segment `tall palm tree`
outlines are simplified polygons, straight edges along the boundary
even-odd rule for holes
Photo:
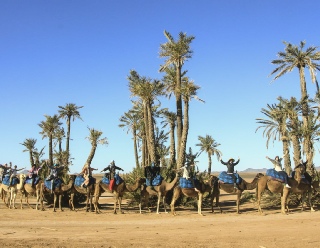
[[[215,155],[217,156],[217,160],[219,160],[222,155],[222,152],[218,149],[216,148],[221,145],[215,141],[210,135],[205,135],[207,136],[198,136],[199,143],[195,145],[200,147],[200,151],[199,156],[202,152],[206,152],[208,156],[208,174],[211,174],[211,169],[212,161],[211,156]]]
[[[80,115],[79,109],[83,108],[83,106],[77,106],[76,104],[72,103],[68,103],[64,106],[58,106],[59,108],[58,113],[59,111],[59,117],[65,119],[66,119],[67,129],[66,151],[68,154],[70,153],[69,146],[70,141],[71,125],[71,121],[75,121],[73,120],[78,119],[82,120],[81,116]],[[67,161],[69,161],[69,154],[68,156]]]
[[[184,110],[183,115],[184,119],[183,121],[184,125],[183,126],[183,130],[181,138],[181,142],[179,146],[178,146],[180,149],[178,153],[177,166],[178,169],[181,168],[185,161],[186,148],[188,135],[189,127],[189,102],[190,102],[192,98],[199,100],[203,102],[204,101],[197,97],[197,92],[200,88],[199,86],[195,85],[193,81],[191,81],[186,78],[183,82],[181,89],[181,93],[184,104]]]
[[[139,164],[138,147],[137,142],[138,142],[137,138],[138,139],[137,133],[139,128],[140,122],[140,117],[138,113],[132,109],[127,112],[123,113],[125,114],[120,117],[120,123],[118,126],[121,128],[125,128],[127,129],[127,133],[130,132],[132,133],[133,137],[134,148],[134,152],[135,158],[136,168],[140,168]]]
[[[308,47],[304,51],[305,45],[305,41],[301,41],[299,46],[286,42],[284,42],[285,46],[285,52],[278,52],[279,59],[274,60],[270,63],[277,65],[278,67],[272,71],[270,75],[276,74],[273,80],[275,80],[287,73],[292,71],[294,68],[298,68],[300,80],[301,98],[304,102],[302,106],[302,112],[303,122],[304,128],[307,128],[309,111],[307,102],[305,101],[308,97],[305,76],[305,71],[306,67],[309,71],[311,76],[311,80],[314,84],[316,81],[316,71],[320,69],[320,65],[316,62],[320,60],[320,53],[315,46]],[[308,166],[312,166],[313,161],[308,161]],[[305,137],[308,144],[311,137]],[[308,147],[306,147],[306,151],[307,155],[310,152]]]
[[[181,92],[182,78],[181,73],[182,75],[182,68],[185,62],[192,57],[193,52],[190,47],[191,42],[196,38],[193,36],[187,36],[187,34],[182,32],[179,33],[179,37],[176,41],[173,37],[169,32],[165,30],[164,34],[168,41],[160,45],[160,50],[159,54],[160,58],[166,58],[164,63],[160,68],[161,73],[167,68],[171,66],[173,70],[174,70],[176,74],[175,79],[176,79],[176,83],[174,88],[174,92],[176,99],[177,123],[177,139],[178,145],[177,149],[179,153],[183,128],[182,102]]]
[[[168,111],[164,111],[163,114],[164,120],[161,122],[165,125],[162,127],[167,127],[165,126],[169,125],[170,141],[170,154],[169,167],[171,167],[176,164],[176,157],[175,140],[175,136],[176,118],[176,114],[173,112]]]
[[[266,136],[267,140],[266,146],[268,147],[270,139],[273,139],[273,143],[276,140],[281,140],[283,145],[283,149],[284,163],[285,169],[288,174],[291,173],[291,164],[289,152],[290,143],[289,134],[287,129],[287,125],[286,120],[287,118],[283,110],[281,105],[274,104],[270,105],[268,104],[266,109],[262,108],[261,112],[269,119],[257,118],[257,123],[263,124],[256,129],[257,132],[260,128],[264,128],[263,136]]]
[[[31,167],[34,163],[34,152],[38,149],[35,147],[37,140],[32,138],[28,138],[26,139],[25,139],[23,143],[19,143],[24,146],[25,146],[26,149],[22,151],[25,152],[29,152],[29,158]]]
[[[90,141],[91,145],[91,150],[85,164],[86,165],[90,166],[95,154],[96,149],[98,145],[98,144],[107,145],[108,145],[108,141],[106,137],[102,138],[101,137],[103,133],[102,131],[97,130],[93,128],[89,128],[88,126],[89,132],[89,136],[85,138],[87,138]]]
[[[289,135],[293,148],[293,155],[295,167],[300,163],[301,157],[301,143],[302,137],[301,126],[301,122],[299,118],[299,114],[301,111],[301,103],[297,101],[295,97],[291,97],[290,101],[281,97],[277,97],[280,103],[283,108],[283,113],[286,115],[289,120],[287,124],[288,132],[289,130]]]
[[[59,122],[59,118],[58,115],[48,116],[50,115],[45,115],[46,120],[45,121],[41,121],[38,125],[43,130],[39,133],[42,135],[42,138],[48,138],[49,140],[49,162],[52,167],[53,163],[53,138],[55,134],[56,131],[60,128],[61,122]]]
[[[145,77],[141,77],[135,70],[131,70],[128,77],[129,83],[129,88],[132,96],[137,97],[141,99],[143,103],[144,115],[144,122],[147,140],[149,155],[150,153],[151,160],[157,164],[158,163],[157,159],[155,141],[154,123],[155,124],[154,118],[153,105],[158,96],[164,95],[164,87],[163,83],[157,80],[152,80]]]

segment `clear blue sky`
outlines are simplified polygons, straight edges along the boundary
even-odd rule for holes
[[[278,52],[284,50],[283,40],[296,44],[305,39],[308,46],[320,44],[317,12],[320,8],[320,1],[273,0],[267,1],[246,0],[220,1],[166,0],[158,1],[136,0],[92,1],[73,0],[65,1],[7,1],[1,0],[0,5],[0,84],[1,88],[0,129],[0,163],[12,162],[20,167],[30,166],[28,155],[21,144],[26,138],[36,138],[38,150],[46,146],[44,158],[48,156],[48,140],[41,137],[39,123],[45,119],[44,115],[55,115],[60,104],[73,103],[83,107],[80,112],[83,120],[72,122],[70,150],[75,159],[71,172],[79,172],[86,160],[91,148],[89,141],[85,138],[89,133],[87,127],[102,130],[110,145],[98,147],[92,166],[102,170],[112,159],[128,173],[134,166],[132,136],[118,127],[120,116],[131,108],[127,77],[133,68],[141,75],[160,80],[163,75],[157,71],[164,60],[159,58],[159,46],[167,41],[162,31],[167,30],[176,38],[181,31],[196,37],[192,44],[193,58],[185,63],[184,69],[188,70],[188,76],[201,87],[197,95],[207,103],[192,101],[190,105],[190,125],[188,145],[197,153],[198,135],[210,135],[219,143],[224,159],[241,157],[241,161],[236,169],[272,167],[265,157],[280,155],[282,150],[278,142],[266,149],[266,140],[262,135],[262,131],[254,132],[258,126],[255,119],[264,117],[259,111],[268,104],[275,103],[278,96],[300,98],[299,78],[297,70],[272,83],[269,74],[275,68],[271,63]],[[199,156],[199,169],[206,170],[208,161],[206,153]],[[222,171],[226,168],[213,157],[213,171]],[[315,87],[307,76],[307,86],[310,96],[314,95]],[[173,107],[173,102],[163,98],[161,102],[166,106]],[[319,157],[317,153],[315,160],[318,167]]]

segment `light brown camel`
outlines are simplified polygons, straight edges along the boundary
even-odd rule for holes
[[[203,196],[205,192],[211,192],[213,188],[211,181],[212,181],[210,177],[209,183],[201,182],[200,181],[200,186],[196,192],[195,188],[182,188],[178,185],[174,188],[172,200],[170,205],[171,209],[171,213],[174,215],[176,215],[175,206],[174,206],[176,201],[177,201],[181,194],[182,194],[188,197],[196,197],[198,200],[198,214],[201,215],[202,215],[202,206]]]
[[[85,206],[86,212],[93,211],[92,203],[92,199],[94,195],[95,191],[95,185],[97,184],[91,184],[85,188],[78,186],[73,183],[71,190],[69,203],[71,210],[75,211],[74,202],[74,195],[77,191],[80,194],[86,195],[86,208]],[[71,175],[72,180],[75,181],[76,175]],[[88,209],[88,205],[89,203],[89,207]]]
[[[213,190],[211,194],[211,205],[212,213],[214,212],[213,207],[213,202],[215,197],[216,199],[216,207],[218,207],[220,212],[222,213],[222,208],[221,210],[219,199],[220,193],[220,189],[221,189],[227,193],[231,194],[235,194],[237,195],[236,204],[237,208],[236,212],[239,214],[241,213],[240,210],[240,201],[243,191],[247,190],[251,190],[255,189],[260,178],[264,176],[262,173],[258,173],[255,177],[250,183],[245,181],[246,180],[242,179],[240,184],[237,184],[237,189],[234,188],[234,184],[228,184],[220,182],[217,177],[213,176],[213,180],[212,181],[215,185],[214,184]]]
[[[317,190],[319,187],[319,181],[316,181],[312,182],[312,185],[308,184],[305,180],[302,180],[304,177],[306,162],[304,166],[299,166],[295,168],[295,174],[294,178],[289,178],[289,182],[291,187],[289,194],[292,193],[297,194],[301,194],[301,211],[305,211],[304,205],[306,194],[308,197],[308,202],[310,206],[310,211],[313,212],[316,210],[314,209],[311,201],[312,189]],[[288,205],[289,198],[288,196],[286,203],[286,208],[288,212],[290,211]]]
[[[114,188],[112,193],[109,188],[109,184],[102,183],[101,179],[96,185],[95,190],[95,198],[94,202],[95,210],[96,213],[100,213],[99,204],[98,202],[100,197],[102,193],[106,192],[106,191],[114,194],[116,201],[115,199],[114,205],[114,209],[113,213],[115,214],[117,213],[116,208],[117,202],[118,204],[120,213],[123,213],[121,209],[122,198],[124,193],[127,192],[133,192],[137,190],[141,187],[141,185],[145,183],[145,179],[143,178],[137,178],[134,185],[127,185],[124,181],[122,182],[118,185],[114,185]]]
[[[263,192],[267,189],[271,192],[274,193],[280,193],[281,195],[281,212],[282,214],[286,214],[286,204],[287,200],[290,190],[291,189],[284,186],[286,185],[282,182],[273,178],[273,177],[266,175],[259,179],[258,184],[256,190],[256,196],[258,208],[258,213],[263,213],[263,212],[260,205],[261,203],[261,196]],[[289,185],[291,183],[290,179],[289,181]]]
[[[22,199],[24,195],[27,204],[29,208],[33,209],[33,208],[29,203],[28,198],[29,200],[29,196],[36,196],[36,210],[40,209],[38,207],[38,206],[40,203],[40,197],[41,181],[39,181],[36,185],[28,184],[23,184],[23,187],[20,189],[21,197],[20,199],[21,209],[23,209]]]
[[[10,209],[11,208],[16,209],[15,204],[16,196],[18,191],[23,187],[24,181],[26,177],[24,174],[20,174],[19,177],[19,183],[10,187],[4,184],[0,184],[0,190],[2,198],[2,199],[7,207]],[[6,203],[6,196],[8,197]]]
[[[73,184],[74,184],[74,181],[71,177],[67,185],[62,183],[63,184],[58,187],[54,188],[52,192],[51,191],[51,190],[45,187],[45,184],[43,180],[42,180],[39,182],[40,186],[40,195],[41,209],[42,211],[46,210],[44,208],[43,200],[44,194],[54,194],[54,200],[53,207],[53,211],[56,212],[56,202],[58,197],[59,204],[59,208],[62,212],[63,211],[61,203],[63,193],[71,189]]]
[[[179,178],[178,177],[178,173],[176,173],[176,175],[174,179],[169,183],[164,180],[162,180],[161,184],[157,186],[152,186],[154,187],[144,185],[142,190],[141,191],[139,209],[141,215],[142,204],[143,198],[145,203],[150,213],[151,211],[149,207],[149,197],[152,195],[156,195],[158,199],[157,202],[157,212],[155,213],[159,214],[160,201],[162,200],[162,201],[164,208],[165,213],[167,213],[165,200],[167,192],[168,192],[173,189],[177,182]]]

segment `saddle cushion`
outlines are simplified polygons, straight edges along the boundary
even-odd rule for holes
[[[236,176],[236,183],[239,184],[241,183],[242,179],[239,175],[238,173],[229,174],[228,175],[226,171],[224,171],[220,173],[218,177],[221,182],[228,184],[234,184],[234,181],[233,174],[235,178]]]
[[[118,185],[122,183],[123,181],[123,180],[119,175],[115,175],[114,180],[116,185]],[[104,176],[101,181],[103,184],[107,184],[110,185],[110,181],[108,177]]]
[[[282,182],[285,182],[285,179],[286,175],[285,174],[280,172],[280,173],[274,169],[269,169],[266,171],[266,175],[278,180]]]
[[[52,179],[51,181],[45,180],[44,179],[44,184],[46,188],[51,190],[52,189],[54,190],[55,189],[59,187],[60,187],[63,182],[62,179],[58,178],[56,179]],[[53,186],[52,184],[53,182]]]
[[[151,182],[149,178],[146,178],[146,185],[149,186],[157,186],[161,184],[163,179],[163,177],[159,174],[154,178],[153,178]]]
[[[179,180],[180,187],[183,188],[193,188],[199,186],[200,183],[198,179],[194,178],[194,183],[195,185],[192,184],[192,180],[184,178],[185,177],[181,177]]]
[[[32,184],[32,178],[27,177],[25,181],[25,184]],[[37,185],[40,179],[38,175],[35,179],[34,177],[34,181],[33,185]]]
[[[103,184],[110,184],[110,182],[109,178],[108,178],[104,176],[101,181]]]
[[[123,181],[123,180],[117,173],[114,177],[115,180],[115,184],[118,185],[122,183]]]
[[[10,181],[10,177],[9,175],[5,175],[5,176],[2,182],[4,185],[9,186]],[[15,177],[12,179],[11,187],[12,186],[19,184],[20,181],[19,178]]]
[[[81,186],[84,182],[85,180],[83,176],[81,175],[77,175],[79,176],[76,176],[75,180],[74,185],[78,187],[82,187]],[[89,182],[88,186],[92,185],[90,184],[95,184],[96,180],[95,178],[91,177],[89,177]]]

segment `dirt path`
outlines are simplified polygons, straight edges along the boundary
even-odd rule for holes
[[[221,202],[225,205],[223,214],[216,212],[211,214],[210,209],[203,209],[204,216],[198,216],[195,209],[177,209],[177,216],[163,213],[158,214],[144,212],[140,215],[137,208],[124,210],[124,214],[112,215],[112,198],[106,196],[102,202],[102,214],[86,213],[83,208],[74,213],[66,209],[62,213],[58,210],[55,214],[50,207],[44,211],[37,211],[33,209],[22,209],[8,210],[1,201],[0,208],[1,215],[0,222],[0,241],[1,247],[220,247],[256,247],[260,248],[283,247],[319,247],[320,211],[312,213],[309,211],[301,213],[297,208],[289,215],[282,215],[279,208],[265,210],[265,215],[258,214],[255,205],[251,203],[244,204],[241,208],[244,212],[239,215],[235,213],[234,195],[221,195]]]

